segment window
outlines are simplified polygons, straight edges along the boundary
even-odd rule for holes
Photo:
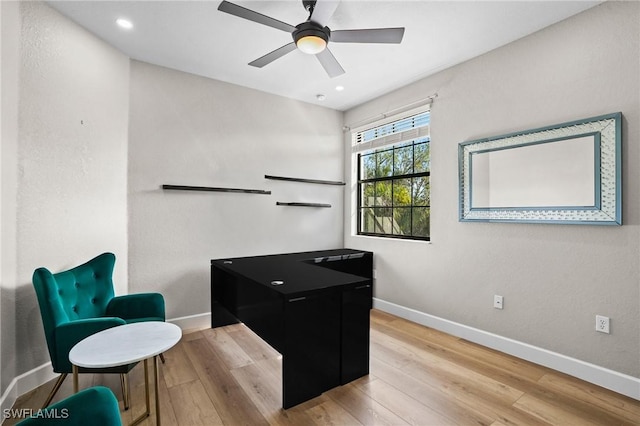
[[[430,142],[429,131],[430,115],[427,111],[353,134],[354,142],[354,149],[357,153],[358,174],[357,203],[358,215],[357,234],[364,235],[423,240],[430,240]]]

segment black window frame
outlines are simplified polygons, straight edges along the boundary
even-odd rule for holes
[[[431,199],[430,158],[430,137],[426,136],[409,141],[400,142],[373,150],[359,153],[357,155],[357,235],[369,236],[387,238],[426,241],[431,241],[431,207],[430,203]],[[363,229],[363,213],[365,209],[370,209],[387,208],[391,209],[391,217],[394,218],[394,209],[408,209],[410,213],[410,217],[409,221],[411,228],[410,235],[402,234],[371,232],[365,232]],[[429,146],[429,166],[427,171],[415,172],[407,174],[394,175],[395,161],[395,155],[397,150],[406,148],[410,143],[413,149],[413,166],[415,169],[415,148],[416,146],[425,144]],[[394,189],[394,181],[408,179],[424,178],[425,176],[428,180],[428,185],[429,189],[428,198],[428,202],[426,205],[418,204],[414,204],[414,196],[413,185],[411,192],[411,204],[400,206],[395,206]],[[362,157],[379,153],[392,150],[392,170],[389,176],[372,177],[363,179],[362,161]],[[365,206],[362,199],[364,193],[363,189],[363,185],[378,182],[391,182],[391,206]],[[414,235],[413,212],[415,208],[427,208],[429,217],[428,232],[429,236]]]

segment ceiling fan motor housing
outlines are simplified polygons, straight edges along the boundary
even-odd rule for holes
[[[306,21],[296,26],[296,30],[292,32],[292,36],[295,43],[297,44],[299,40],[305,37],[312,36],[319,37],[323,39],[327,43],[330,37],[330,29],[327,27],[323,27],[311,21]]]

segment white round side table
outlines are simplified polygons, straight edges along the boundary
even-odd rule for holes
[[[146,412],[133,421],[132,426],[139,423],[150,415],[150,404],[148,366],[148,359],[153,358],[155,397],[156,424],[160,426],[158,356],[175,345],[181,338],[182,332],[179,327],[171,323],[154,321],[122,325],[107,329],[87,337],[74,346],[69,353],[69,359],[73,366],[73,372],[74,392],[78,392],[78,367],[89,368],[107,368],[125,365],[144,360],[145,378]]]

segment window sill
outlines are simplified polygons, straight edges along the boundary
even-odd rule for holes
[[[383,242],[400,242],[404,243],[423,244],[432,244],[432,241],[411,239],[396,238],[390,237],[384,237],[364,235],[355,234],[351,234],[350,237],[360,239],[373,240]]]

